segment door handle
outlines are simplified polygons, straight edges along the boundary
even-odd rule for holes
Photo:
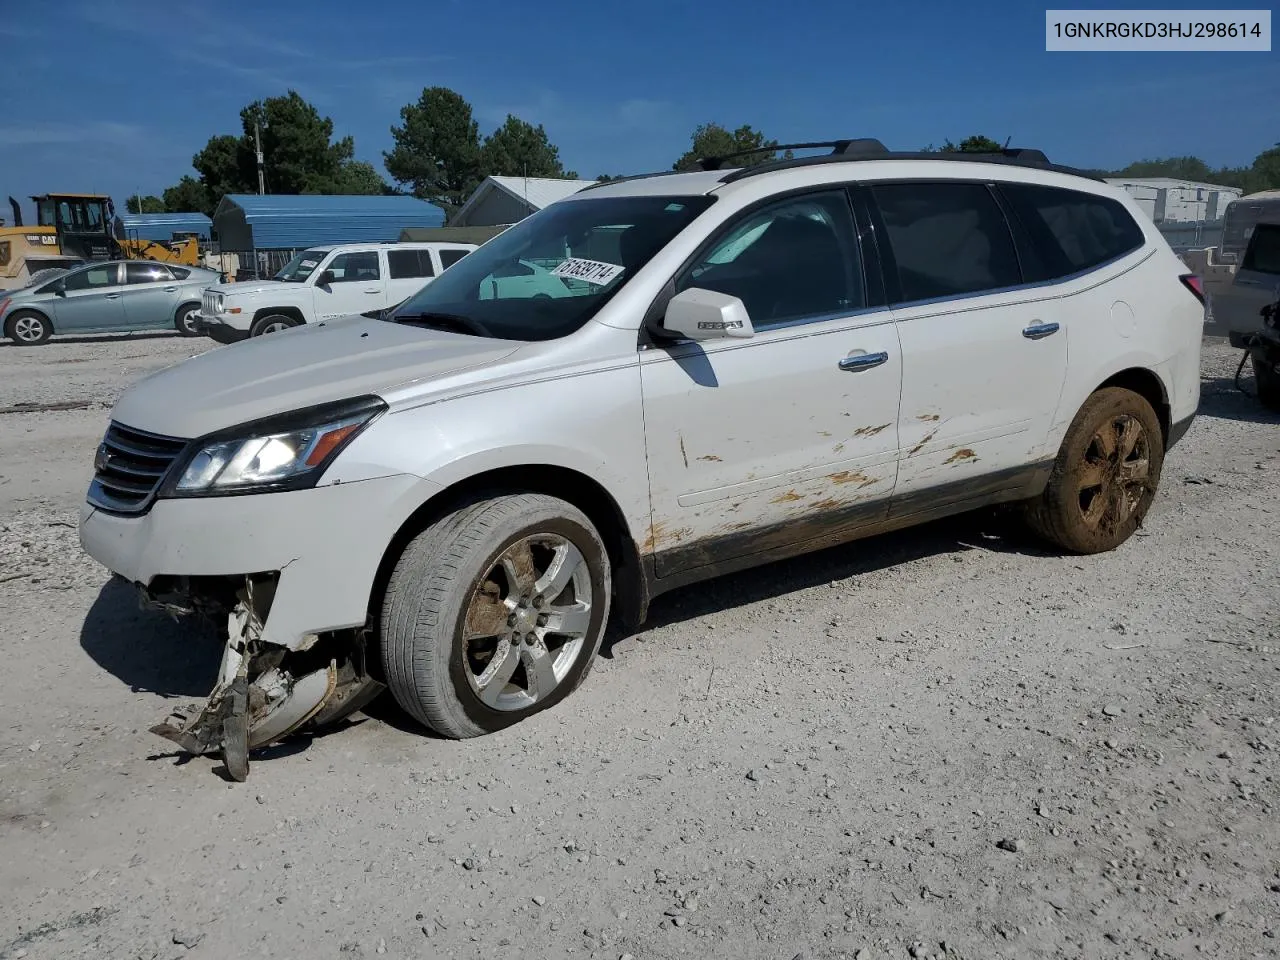
[[[856,372],[879,366],[887,362],[888,356],[887,352],[849,356],[839,361],[838,366],[842,371],[851,372]]]
[[[112,294],[108,294],[104,295],[105,299],[110,299],[112,300],[117,299],[121,296],[117,292]]]
[[[178,287],[174,286],[168,286],[163,288],[164,292],[176,292]]]
[[[376,294],[382,292],[377,288],[366,288],[363,292],[367,294]]]
[[[1023,329],[1022,334],[1025,337],[1032,340],[1042,339],[1056,333],[1060,329],[1060,325],[1054,321],[1050,323],[1036,323]]]

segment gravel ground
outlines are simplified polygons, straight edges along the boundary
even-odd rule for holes
[[[1273,958],[1280,949],[1280,828],[1276,827],[1280,621],[1275,612],[1280,498],[1280,421],[1230,388],[1238,353],[1206,340],[1202,416],[1167,461],[1162,491],[1141,534],[1108,556],[1067,558],[1040,551],[999,515],[981,514],[857,544],[685,590],[660,600],[643,632],[611,642],[585,686],[557,710],[486,739],[457,744],[426,737],[385,698],[338,731],[273,747],[242,785],[224,783],[211,759],[183,761],[146,730],[174,705],[207,694],[220,649],[210,632],[145,611],[78,549],[74,521],[110,401],[133,379],[208,346],[167,336],[0,348],[0,405],[84,401],[84,409],[0,415],[0,617],[9,657],[0,682],[0,958],[444,957],[1021,958]]]

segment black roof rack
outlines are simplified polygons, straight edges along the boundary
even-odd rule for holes
[[[849,158],[857,156],[873,156],[887,154],[888,150],[880,141],[872,138],[860,138],[829,141],[768,145],[757,148],[735,152],[715,157],[702,158],[697,161],[704,172],[722,169],[725,160],[762,153],[775,153],[789,150],[828,147],[833,148],[827,156]]]
[[[753,166],[731,170],[720,180],[725,184],[767,172],[805,166],[852,160],[930,160],[989,163],[1040,169],[1101,181],[1100,177],[1079,169],[1052,163],[1041,150],[1026,148],[1008,148],[988,153],[952,151],[915,151],[899,152],[889,151],[882,147],[879,151],[870,148],[843,154],[837,151],[828,154],[771,161]],[[836,143],[867,144],[879,144],[878,140],[838,141]]]

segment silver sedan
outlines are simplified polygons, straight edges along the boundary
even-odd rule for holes
[[[90,263],[61,273],[51,279],[43,279],[18,290],[0,292],[0,321],[5,335],[19,345],[43,344],[52,334],[99,333],[170,329],[189,336],[197,335],[191,323],[199,308],[203,288],[221,281],[218,272],[201,268],[150,261],[107,261]]]

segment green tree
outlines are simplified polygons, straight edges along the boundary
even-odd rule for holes
[[[1250,193],[1265,190],[1280,189],[1280,142],[1271,148],[1259,154],[1255,159],[1252,165],[1247,185]]]
[[[164,212],[166,208],[162,199],[151,195],[140,196],[136,194],[128,197],[126,204],[127,211],[132,214],[149,213],[159,213]]]
[[[362,161],[354,161],[345,162],[340,168],[333,192],[338,194],[355,195],[381,195],[393,192],[372,164]]]
[[[181,212],[202,212],[212,217],[214,206],[210,201],[209,193],[202,182],[185,174],[177,184],[163,191],[163,202],[165,210],[172,213]]]
[[[480,182],[481,146],[478,124],[473,118],[471,105],[453,90],[443,87],[424,88],[418,101],[400,109],[401,125],[390,127],[395,146],[383,155],[386,169],[395,181],[408,187],[415,196],[453,207],[463,204]]]
[[[958,145],[946,140],[940,150],[946,152],[987,153],[999,153],[1003,148],[1003,144],[991,138],[981,135],[974,135],[964,138]]]
[[[596,176],[595,181],[603,183],[625,179],[625,175],[600,174]]]
[[[755,130],[748,124],[731,131],[717,122],[698,125],[691,137],[691,147],[673,165],[672,170],[700,170],[699,161],[745,151],[758,151],[745,156],[734,158],[733,163],[738,166],[751,166],[775,160],[778,141],[766,139],[763,133]]]
[[[481,170],[485,176],[519,176],[576,179],[576,173],[564,170],[558,150],[550,141],[542,125],[534,126],[509,114],[503,124],[485,139],[481,149]]]

